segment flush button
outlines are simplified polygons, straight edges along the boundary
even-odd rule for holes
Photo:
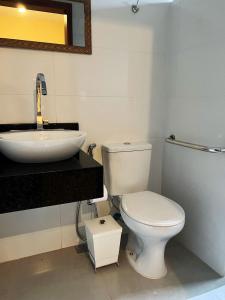
[[[124,142],[124,145],[131,145],[131,143],[129,142]]]

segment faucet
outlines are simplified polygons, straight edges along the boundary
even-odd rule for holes
[[[42,94],[43,96],[47,95],[47,89],[46,84],[45,77],[43,73],[38,73],[36,79],[36,103],[37,111],[36,118],[37,126],[37,130],[43,130],[43,125],[48,123],[48,121],[44,120],[42,115],[41,106],[41,98]]]

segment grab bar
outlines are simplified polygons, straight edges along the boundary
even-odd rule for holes
[[[192,149],[206,152],[211,153],[221,153],[225,152],[225,148],[219,147],[210,147],[202,145],[190,143],[191,142],[180,141],[182,140],[176,140],[176,139],[175,135],[171,135],[170,137],[166,139],[166,142],[172,144],[188,148]]]

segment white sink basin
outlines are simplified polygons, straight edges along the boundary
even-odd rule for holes
[[[5,156],[14,161],[22,163],[38,163],[53,162],[68,159],[75,155],[80,149],[84,143],[86,137],[86,133],[80,131],[66,130],[45,130],[41,131],[33,130],[28,131],[13,131],[5,133],[0,134],[0,150]]]

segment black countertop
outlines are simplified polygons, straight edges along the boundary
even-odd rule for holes
[[[88,169],[101,167],[101,165],[88,155],[81,150],[79,153],[70,159],[62,161],[50,163],[17,163],[6,158],[0,154],[0,178],[16,177],[21,176],[25,176],[39,174],[55,173],[60,172],[76,171]]]
[[[103,167],[91,157],[82,151],[79,152],[79,153],[69,160],[51,163],[37,164],[22,164],[11,161],[0,155],[0,214],[10,212],[48,206],[85,200],[102,197],[103,195]],[[70,129],[67,123],[66,129]],[[3,131],[1,125],[0,126],[0,131]]]
[[[19,164],[6,159],[2,159],[0,169],[0,214],[10,212],[21,210],[31,209],[48,206],[85,200],[102,197],[103,195],[103,167],[97,162],[81,150],[76,156],[68,160],[54,163],[42,164]]]

